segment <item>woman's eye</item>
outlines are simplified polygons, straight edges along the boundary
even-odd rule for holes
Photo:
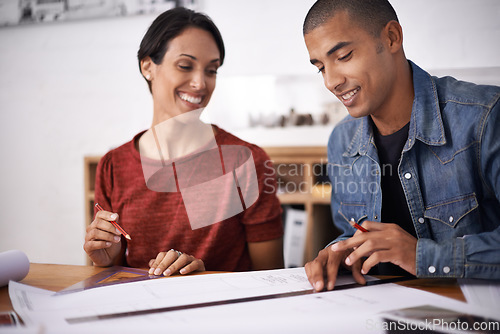
[[[179,68],[183,70],[190,70],[193,68],[189,65],[179,65]]]
[[[215,69],[211,69],[207,70],[208,73],[212,75],[216,75],[217,74],[217,70]]]
[[[337,59],[341,61],[346,60],[352,55],[353,51],[350,51],[348,54]]]
[[[320,67],[322,68],[318,68],[318,73],[323,73],[324,71],[324,67]]]

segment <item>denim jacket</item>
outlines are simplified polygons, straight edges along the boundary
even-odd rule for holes
[[[477,85],[460,81],[450,77],[435,78],[410,61],[413,73],[414,97],[408,138],[404,146],[400,163],[394,173],[398,173],[406,198],[418,239],[416,253],[416,268],[418,277],[467,277],[500,279],[500,102],[500,87]],[[332,186],[332,211],[334,223],[343,232],[333,243],[352,236],[356,230],[348,223],[352,218],[359,223],[365,220],[380,221],[382,201],[380,182],[382,172],[391,172],[380,166],[371,126],[367,117],[355,118],[348,116],[336,126],[330,137],[328,145],[328,172]]]

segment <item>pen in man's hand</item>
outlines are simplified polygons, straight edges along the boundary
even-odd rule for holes
[[[349,222],[351,225],[352,226],[362,232],[368,232],[368,230],[367,230],[360,225],[356,223],[354,219],[352,217],[351,220]]]

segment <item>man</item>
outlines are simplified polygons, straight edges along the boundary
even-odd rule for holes
[[[305,266],[307,275],[315,290],[332,290],[341,264],[350,269],[355,280],[361,284],[365,283],[364,275],[377,266],[380,274],[402,274],[393,268],[418,277],[468,277],[500,279],[500,143],[495,134],[500,128],[500,87],[476,85],[458,81],[450,77],[438,78],[432,77],[404,56],[402,29],[392,6],[385,0],[319,0],[311,8],[304,22],[303,32],[311,63],[322,73],[325,85],[347,108],[350,115],[334,128],[328,144],[329,176],[332,183],[332,211],[335,224],[343,233]],[[368,231],[360,232],[350,225],[355,221]]]

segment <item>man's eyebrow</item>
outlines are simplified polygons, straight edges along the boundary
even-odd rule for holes
[[[317,65],[315,64],[319,62],[317,59],[310,59],[310,63],[313,65]]]
[[[353,42],[349,42],[345,41],[346,42],[340,42],[338,43],[334,46],[327,52],[327,56],[329,56],[334,53],[340,49],[345,47],[351,44]]]
[[[328,56],[332,55],[334,53],[340,49],[341,49],[351,44],[352,44],[352,42],[344,41],[345,42],[340,42],[338,43],[329,50],[326,54]],[[314,65],[319,62],[317,59],[311,59],[310,62]]]

